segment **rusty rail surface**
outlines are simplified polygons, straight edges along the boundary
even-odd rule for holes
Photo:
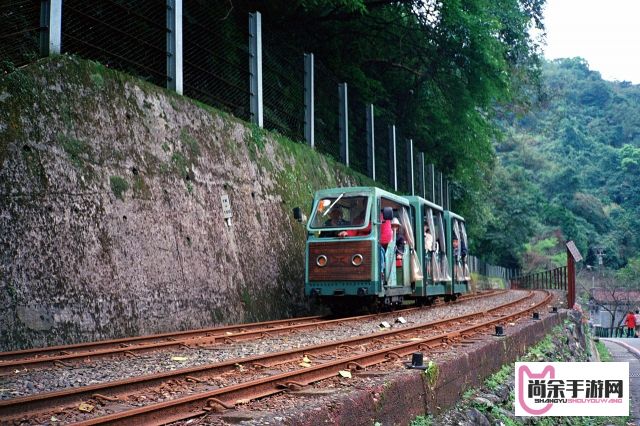
[[[119,425],[140,424],[159,425],[207,414],[213,408],[234,408],[238,401],[245,401],[276,394],[288,389],[296,389],[321,380],[336,376],[340,370],[356,370],[406,356],[417,350],[428,350],[445,342],[466,338],[496,324],[510,321],[533,311],[550,302],[553,296],[546,291],[547,295],[543,301],[520,311],[441,335],[401,344],[396,346],[323,363],[319,365],[263,378],[222,388],[116,413],[77,423],[78,426],[101,425]]]
[[[423,330],[438,331],[438,327],[448,323],[458,323],[462,317],[466,320],[472,320],[476,317],[483,317],[491,313],[523,302],[533,297],[534,293],[530,292],[524,296],[513,301],[502,304],[493,308],[477,312],[461,317],[439,320],[399,329],[306,347],[299,349],[225,361],[220,363],[188,368],[169,372],[98,384],[0,401],[0,417],[18,419],[34,415],[38,412],[57,407],[69,406],[99,395],[106,395],[111,398],[127,395],[137,391],[147,389],[172,380],[197,381],[202,378],[235,370],[239,364],[264,367],[268,367],[297,360],[304,356],[316,356],[332,352],[337,349],[372,342],[380,342],[386,339],[401,337],[409,333]]]
[[[22,350],[7,352],[0,352],[0,366],[3,361],[22,359],[26,359],[39,356],[49,356],[68,355],[73,352],[80,351],[86,352],[108,348],[120,347],[123,345],[145,344],[170,341],[173,339],[186,339],[206,335],[210,333],[215,333],[224,334],[228,332],[234,333],[247,331],[259,328],[268,328],[298,321],[319,321],[325,318],[321,316],[310,316],[300,318],[277,320],[265,322],[259,322],[201,329],[170,333],[166,333],[109,340],[68,345],[63,345]]]
[[[199,346],[218,343],[234,343],[238,341],[255,339],[276,334],[291,333],[302,330],[348,321],[360,320],[384,314],[369,314],[367,315],[334,319],[327,319],[317,316],[238,325],[215,328],[113,340],[98,342],[21,351],[0,353],[0,356],[12,357],[16,354],[23,354],[29,356],[35,354],[41,355],[40,357],[30,358],[11,359],[7,361],[0,361],[0,375],[5,375],[19,369],[60,365],[65,366],[67,362],[86,361],[95,358],[151,352],[178,347],[191,346]],[[498,292],[489,292],[459,298],[455,303],[492,296]],[[419,307],[412,307],[401,311],[405,312],[423,308]],[[85,350],[77,352],[69,352],[75,348],[80,348]],[[56,354],[44,356],[47,350]]]

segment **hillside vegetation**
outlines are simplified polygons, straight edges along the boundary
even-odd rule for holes
[[[587,264],[598,265],[597,252],[603,253],[604,265],[615,268],[622,267],[639,252],[640,240],[636,231],[640,225],[640,86],[624,82],[606,82],[580,58],[558,60],[544,64],[541,91],[532,98],[532,107],[526,114],[504,113],[500,120],[504,134],[495,147],[499,160],[492,191],[493,215],[490,219],[486,235],[479,243],[480,248],[497,262],[506,265],[517,265],[522,258],[525,271],[544,269],[565,264],[563,242],[574,239]]]

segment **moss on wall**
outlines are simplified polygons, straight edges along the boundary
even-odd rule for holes
[[[272,319],[308,313],[308,307],[303,293],[305,227],[292,219],[292,208],[301,207],[308,213],[313,192],[319,188],[373,184],[370,180],[300,144],[251,125],[199,103],[92,62],[62,55],[41,61],[0,78],[0,228],[8,230],[0,235],[0,304],[10,308],[0,313],[0,350],[56,344],[209,326],[222,323]],[[230,221],[223,219],[221,196],[229,197],[233,215]]]

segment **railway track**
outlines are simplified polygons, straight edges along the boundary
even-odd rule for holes
[[[284,389],[303,387],[310,383],[337,375],[338,370],[357,370],[382,362],[403,357],[417,350],[429,351],[461,341],[472,339],[475,334],[486,332],[487,328],[497,323],[505,323],[542,307],[549,302],[551,296],[547,294],[541,302],[530,303],[535,294],[531,292],[517,300],[492,308],[461,317],[440,320],[399,329],[282,352],[274,353],[150,376],[19,398],[0,402],[0,417],[5,419],[26,420],[34,424],[41,420],[38,416],[53,411],[59,413],[65,412],[59,407],[66,407],[90,399],[93,404],[101,405],[100,412],[107,415],[86,420],[83,424],[159,424],[200,415],[212,409],[233,407],[238,401],[246,401],[280,392]],[[108,414],[112,410],[122,409],[123,401],[136,399],[132,394],[143,392],[158,386],[188,388],[193,394],[146,406]],[[205,383],[226,374],[227,385],[214,390]],[[298,363],[307,356],[311,361],[301,369]],[[515,306],[521,307],[514,313],[505,311],[513,311]],[[246,371],[251,371],[251,378],[247,379]]]
[[[125,356],[191,346],[203,346],[221,343],[234,343],[241,341],[257,339],[278,334],[292,333],[343,322],[360,320],[377,317],[378,313],[353,317],[330,319],[318,316],[237,325],[161,334],[68,345],[0,353],[0,377],[18,370],[57,366],[68,367],[69,363],[87,361],[99,358]],[[461,297],[456,303],[496,295],[495,291]],[[412,307],[397,312],[408,312],[422,308]]]

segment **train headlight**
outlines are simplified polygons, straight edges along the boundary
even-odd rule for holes
[[[357,254],[353,256],[352,257],[351,261],[352,265],[356,266],[356,267],[361,265],[363,262],[363,257],[361,254]]]
[[[316,260],[316,262],[317,266],[322,267],[326,266],[328,260],[326,256],[324,255],[319,255]]]

